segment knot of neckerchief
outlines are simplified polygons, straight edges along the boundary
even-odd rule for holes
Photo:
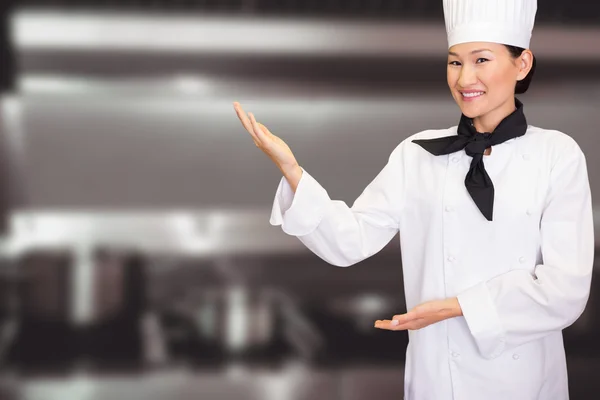
[[[514,138],[524,135],[527,129],[527,122],[523,110],[523,105],[519,100],[515,99],[516,110],[502,120],[493,132],[478,133],[476,130],[471,119],[462,114],[457,130],[457,135],[428,139],[412,140],[432,154],[437,156],[453,153],[464,149],[467,155],[472,157],[470,168],[465,179],[465,186],[476,205],[488,221],[493,221],[494,186],[484,167],[484,153],[486,149]]]

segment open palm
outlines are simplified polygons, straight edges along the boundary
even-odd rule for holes
[[[256,146],[262,150],[277,166],[280,170],[285,171],[297,166],[297,162],[289,146],[280,138],[271,133],[267,127],[256,121],[255,116],[251,113],[246,114],[239,102],[234,102],[234,108],[238,117],[244,127],[250,134]]]

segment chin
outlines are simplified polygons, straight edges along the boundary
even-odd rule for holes
[[[477,109],[476,111],[473,107],[467,106],[465,107],[464,105],[459,102],[457,102],[458,105],[462,114],[466,116],[468,118],[473,119],[481,115],[481,114]]]
[[[473,119],[481,116],[486,114],[490,110],[482,104],[475,104],[470,102],[466,102],[458,99],[457,103],[462,113],[467,117]]]
[[[484,114],[482,113],[473,111],[473,110],[463,108],[462,106],[461,108],[461,112],[467,117],[471,119],[474,119],[482,115]]]

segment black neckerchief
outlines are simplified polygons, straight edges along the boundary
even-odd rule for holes
[[[523,110],[523,104],[515,98],[516,110],[501,121],[492,133],[478,133],[475,128],[471,119],[462,114],[457,130],[458,135],[429,139],[412,140],[435,156],[453,153],[465,148],[465,153],[473,158],[470,167],[465,179],[465,186],[477,206],[488,221],[492,221],[494,200],[494,186],[484,167],[483,160],[485,149],[525,134],[528,126]]]

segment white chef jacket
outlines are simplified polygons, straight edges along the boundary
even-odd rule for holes
[[[434,156],[412,141],[458,134],[455,126],[448,129],[423,131],[404,140],[394,150],[384,168],[350,207],[341,201],[332,200],[325,189],[304,169],[295,194],[283,177],[275,195],[270,224],[280,226],[286,234],[295,236],[313,252],[330,264],[342,267],[353,265],[377,253],[399,232],[402,257],[406,302],[408,309],[430,300],[457,297],[464,315],[409,332],[409,343],[406,354],[404,399],[409,400],[568,400],[568,382],[562,330],[572,324],[583,312],[589,296],[594,254],[594,234],[591,196],[584,153],[572,138],[562,132],[529,126],[525,135],[494,146],[490,155],[484,157],[485,168],[494,183],[495,194],[493,222],[486,220],[467,192],[464,181],[472,159],[462,150],[448,155]]]

